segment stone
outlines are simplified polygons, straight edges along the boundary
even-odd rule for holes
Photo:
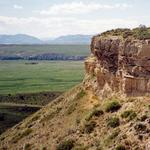
[[[92,38],[91,47],[91,55],[85,62],[85,68],[87,75],[91,75],[96,77],[97,87],[96,85],[97,90],[100,94],[106,93],[111,91],[113,92],[117,92],[122,93],[127,96],[140,96],[145,95],[150,93],[150,41],[149,39],[143,40],[138,39],[129,37],[124,38],[121,36],[108,36],[110,35],[104,36],[103,34],[101,35],[95,36]],[[90,85],[94,87],[95,85]]]

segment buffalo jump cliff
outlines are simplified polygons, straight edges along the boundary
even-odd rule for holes
[[[91,55],[85,62],[85,66],[87,74],[91,75],[96,77],[96,84],[92,84],[91,86],[93,86],[99,95],[102,94],[109,94],[113,92],[117,93],[115,92],[121,93],[127,96],[141,96],[150,93],[150,39],[139,39],[133,36],[132,30],[126,30],[120,30],[121,34],[125,33],[129,36],[123,37],[123,35],[115,35],[114,32],[116,31],[112,31],[93,37],[91,45],[91,50],[92,54]]]
[[[0,149],[3,150],[78,150],[149,150],[150,146],[150,28],[141,27],[132,30],[128,29],[118,29],[105,32],[100,35],[94,36],[91,43],[91,56],[85,60],[85,67],[86,73],[83,82],[57,98],[34,114],[26,118],[26,119],[7,131],[0,135]]]

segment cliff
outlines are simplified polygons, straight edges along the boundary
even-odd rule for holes
[[[131,31],[130,32],[129,36],[124,37],[120,34],[125,32],[124,30],[120,30],[121,33],[117,36],[110,33],[100,35],[93,37],[91,45],[91,55],[85,62],[85,67],[87,74],[96,78],[95,80],[95,84],[90,85],[93,86],[98,94],[103,95],[107,93],[109,94],[114,92],[117,93],[123,94],[127,96],[141,96],[150,93],[150,39],[142,39],[142,40],[132,36]]]
[[[31,150],[149,150],[150,146],[150,98],[149,94],[150,90],[150,47],[149,34],[145,33],[145,28],[141,34],[137,34],[137,30],[121,29],[106,32],[100,35],[93,37],[91,44],[91,56],[85,60],[85,65],[86,73],[84,82],[70,90],[59,97],[33,115],[27,118],[22,122],[7,131],[0,136],[0,149],[5,150],[14,150],[18,149]]]

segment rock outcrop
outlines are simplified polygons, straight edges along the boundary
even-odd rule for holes
[[[124,38],[123,36],[119,35],[111,35],[109,32],[108,34],[104,34],[93,37],[91,44],[91,55],[85,62],[86,73],[91,77],[96,78],[93,85],[89,85],[94,87],[97,92],[97,94],[103,95],[104,96],[111,92],[111,93],[116,92],[123,94],[127,96],[141,96],[150,93],[150,39],[138,39],[132,36],[128,36]]]

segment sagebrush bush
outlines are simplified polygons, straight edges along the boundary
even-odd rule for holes
[[[27,142],[24,146],[23,150],[30,150],[31,149],[31,145],[28,143]]]
[[[121,115],[122,118],[127,118],[129,120],[133,120],[137,115],[135,111],[131,110],[128,110],[124,111]]]
[[[57,146],[56,150],[70,150],[74,147],[75,141],[71,139],[67,140],[66,140],[62,142]]]
[[[116,148],[116,150],[126,150],[125,146],[123,145],[118,145]]]
[[[88,114],[85,119],[87,121],[89,121],[93,116],[98,117],[104,114],[103,110],[102,110],[99,108],[95,108],[91,110]]]
[[[79,99],[85,96],[86,94],[84,90],[83,89],[77,94],[76,99]]]
[[[108,102],[105,107],[105,111],[108,112],[114,112],[120,109],[121,107],[120,103],[117,101],[110,101],[112,102]]]
[[[148,117],[145,113],[144,115],[142,115],[140,119],[141,121],[145,121]]]
[[[95,121],[92,121],[85,123],[84,128],[84,132],[87,133],[91,133],[94,129],[96,125],[96,122]]]
[[[137,123],[134,128],[136,128],[134,129],[138,132],[142,131],[145,131],[147,127],[146,126],[145,124],[141,123]]]
[[[118,117],[111,117],[107,119],[107,126],[114,128],[120,125],[120,121]]]

